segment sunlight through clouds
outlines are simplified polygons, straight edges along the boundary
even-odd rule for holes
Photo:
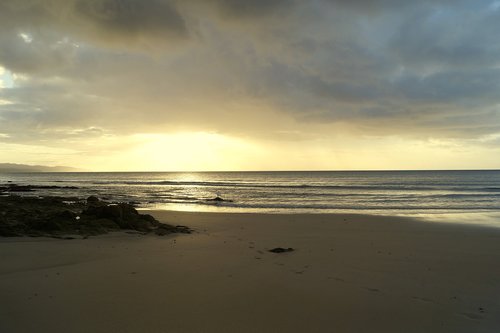
[[[4,68],[0,66],[0,89],[5,88],[12,88],[14,85],[14,79],[12,73]]]
[[[0,132],[8,136],[0,138],[0,158],[14,162],[25,158],[1,145],[14,144],[64,148],[68,147],[81,153],[62,161],[92,169],[135,168],[150,170],[187,168],[191,170],[315,169],[411,168],[411,160],[423,168],[452,168],[461,162],[478,167],[500,167],[489,158],[500,153],[500,145],[495,137],[500,131],[500,70],[498,60],[500,56],[500,22],[498,1],[450,2],[445,0],[413,2],[403,1],[359,1],[321,0],[310,2],[293,1],[157,0],[5,0],[0,3]],[[447,162],[434,157],[438,149],[446,150]],[[118,156],[122,162],[113,164],[105,159]],[[382,148],[384,158],[372,152]],[[463,151],[475,151],[474,156]]]
[[[137,156],[144,156],[145,161],[155,166],[160,170],[217,170],[218,168],[231,169],[240,169],[245,166],[240,164],[243,156],[252,152],[249,150],[255,149],[252,145],[244,141],[233,138],[229,138],[219,134],[198,132],[196,133],[178,133],[169,135],[155,134],[142,134],[134,135],[131,139],[139,142],[130,154]],[[147,166],[142,165],[143,168]]]

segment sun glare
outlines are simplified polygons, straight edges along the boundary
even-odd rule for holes
[[[240,139],[230,138],[220,134],[203,132],[183,132],[172,134],[144,134],[134,135],[133,140],[137,143],[130,153],[139,159],[137,167],[142,170],[150,170],[154,169],[158,171],[169,170],[174,171],[178,170],[187,171],[233,169],[238,169],[241,165],[241,152],[254,149],[252,145]]]

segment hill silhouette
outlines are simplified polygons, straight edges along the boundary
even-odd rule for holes
[[[0,173],[18,173],[41,172],[80,172],[84,170],[75,168],[63,166],[50,166],[34,165],[30,165],[10,163],[0,163]]]

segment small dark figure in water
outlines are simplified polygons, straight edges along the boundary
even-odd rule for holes
[[[218,195],[216,197],[211,199],[207,199],[206,201],[221,202],[233,202],[232,200],[228,200],[224,199]]]

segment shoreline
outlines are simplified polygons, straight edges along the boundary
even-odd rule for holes
[[[161,222],[186,225],[195,230],[193,234],[167,236],[111,234],[76,240],[40,239],[0,241],[0,294],[4,302],[0,317],[0,331],[13,332],[113,332],[322,332],[326,331],[347,332],[492,332],[500,329],[500,280],[500,229],[458,224],[429,223],[409,218],[345,214],[301,214],[295,215],[180,212],[174,211],[140,211],[150,213]],[[293,252],[277,254],[268,251],[274,247],[293,248]]]
[[[500,229],[500,211],[476,212],[472,212],[464,213],[460,212],[452,213],[434,213],[430,214],[426,213],[412,214],[388,214],[345,212],[301,212],[297,213],[293,212],[256,212],[250,211],[246,212],[242,211],[207,211],[201,210],[197,211],[193,210],[192,211],[168,209],[157,209],[138,207],[137,210],[142,213],[151,214],[157,213],[161,215],[164,211],[167,214],[204,214],[244,216],[248,215],[259,216],[259,215],[284,217],[291,216],[329,216],[334,219],[337,217],[358,217],[377,220],[390,221],[396,220],[412,223],[418,223],[452,225],[468,227],[474,227]]]

